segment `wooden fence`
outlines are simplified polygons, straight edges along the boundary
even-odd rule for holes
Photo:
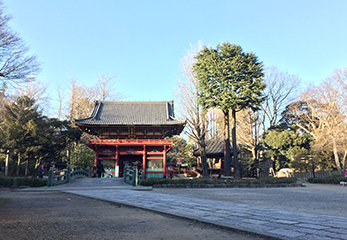
[[[310,172],[294,172],[294,177],[301,181],[307,181],[307,179],[312,178],[321,178],[329,176],[333,175],[332,174],[331,170],[326,172],[314,172],[316,173]]]
[[[66,169],[58,171],[53,171],[53,168],[51,167],[48,173],[48,178],[47,185],[48,187],[55,186],[68,183],[78,178],[89,178],[90,176],[90,168],[85,168],[77,166],[75,167],[71,167],[68,165]]]

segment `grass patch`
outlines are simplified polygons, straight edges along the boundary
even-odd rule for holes
[[[206,179],[202,178],[196,179],[159,179],[153,178],[145,180],[141,182],[140,181],[140,185],[147,186],[152,186],[158,184],[223,184],[221,183],[227,184],[231,184],[235,183],[242,184],[271,184],[292,183],[296,183],[298,179],[294,178],[283,178],[265,177],[261,177],[263,178],[251,179],[234,180],[228,179]]]

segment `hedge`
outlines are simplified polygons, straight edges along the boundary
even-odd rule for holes
[[[16,187],[23,186],[36,187],[47,186],[47,181],[46,179],[32,178],[23,178],[17,177],[19,178],[9,177],[0,177],[0,186],[3,187]]]
[[[140,182],[140,185],[147,186],[152,186],[158,184],[219,184],[223,183],[230,184],[236,183],[243,184],[271,184],[292,183],[296,183],[298,179],[294,178],[283,178],[265,177],[261,177],[263,178],[251,179],[238,180],[214,179],[203,179],[205,178],[199,179],[160,179],[152,178],[144,180]]]
[[[341,181],[345,181],[345,179],[344,175],[337,174],[333,174],[333,175],[327,177],[321,178],[309,178],[307,181],[310,183],[314,183],[331,184],[340,184]]]

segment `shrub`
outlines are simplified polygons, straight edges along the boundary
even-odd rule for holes
[[[345,181],[345,179],[344,175],[337,174],[333,174],[333,175],[327,177],[321,178],[309,178],[307,181],[310,183],[314,183],[331,184],[338,184],[342,181]]]
[[[46,179],[32,178],[15,178],[14,185],[19,186],[25,186],[36,187],[47,186],[47,181]]]
[[[298,179],[294,178],[283,178],[265,177],[261,177],[263,178],[253,179],[234,180],[218,179],[204,179],[206,178],[198,179],[159,179],[153,178],[147,179],[141,182],[140,181],[140,185],[147,186],[152,186],[156,184],[217,184],[226,183],[253,184],[270,184],[291,183],[296,183]]]
[[[43,186],[47,186],[47,181],[46,179],[32,178],[22,178],[4,177],[0,177],[0,186],[4,187],[21,186],[39,187]]]
[[[10,177],[0,177],[0,186],[5,187],[10,187],[14,185],[14,178]]]
[[[295,178],[283,178],[267,177],[262,177],[254,180],[256,181],[252,183],[265,184],[272,184],[289,183],[296,183],[297,181],[297,179]]]

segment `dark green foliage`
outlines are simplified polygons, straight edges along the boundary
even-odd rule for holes
[[[309,155],[311,136],[307,133],[299,134],[292,130],[276,128],[267,131],[263,136],[263,142],[267,149],[267,157],[277,160],[277,169],[290,166],[291,159],[296,161],[294,163],[299,169],[304,167],[300,165],[300,161],[301,155]],[[295,160],[297,156],[299,159]]]
[[[47,186],[47,181],[46,179],[32,178],[15,178],[15,185],[18,186],[23,186],[38,187]]]
[[[70,161],[73,166],[81,166],[86,168],[89,166],[93,166],[94,164],[95,152],[91,149],[87,147],[84,145],[78,145],[71,153]]]
[[[182,163],[187,163],[189,167],[190,165],[191,167],[192,163],[196,163],[196,158],[191,156],[190,155],[193,150],[193,145],[191,144],[187,144],[186,140],[183,138],[177,136],[173,136],[173,137],[168,139],[173,139],[173,149],[167,153],[167,162],[170,163],[176,163],[178,159],[180,159]]]
[[[223,184],[221,183],[230,184],[236,184],[234,183],[243,184],[270,184],[291,183],[296,183],[298,179],[294,178],[280,178],[268,177],[264,177],[262,178],[252,179],[236,180],[214,179],[157,179],[153,178],[142,181],[140,184],[144,186],[152,186],[156,184]]]
[[[299,129],[299,125],[303,127],[307,130],[311,131],[312,129],[311,121],[316,119],[315,125],[318,126],[319,122],[318,117],[316,117],[312,118],[313,113],[311,108],[312,107],[308,106],[307,102],[301,101],[297,101],[289,104],[281,114],[282,118],[280,120],[280,126],[284,129],[289,128],[293,128],[294,130]],[[301,128],[300,131],[304,131]],[[317,103],[314,105],[318,105]]]
[[[10,187],[14,185],[14,178],[10,177],[0,177],[0,186],[5,187]]]
[[[217,108],[222,110],[224,114],[224,135],[225,146],[229,146],[229,112],[231,109],[235,127],[236,125],[236,112],[248,108],[257,110],[259,106],[264,100],[263,91],[265,87],[265,83],[263,80],[263,66],[254,53],[245,53],[240,46],[234,45],[226,42],[219,46],[215,49],[204,47],[196,57],[197,62],[194,66],[194,71],[198,80],[198,103],[201,104],[205,111],[211,108]],[[232,132],[235,178],[240,179],[240,173],[237,156],[236,135],[236,128],[234,127]],[[226,166],[230,166],[230,159],[229,148],[226,148],[224,156]],[[225,167],[225,175],[230,177],[230,167]]]
[[[0,186],[5,187],[9,187],[18,186],[16,187],[23,186],[36,187],[47,186],[47,181],[46,179],[32,178],[22,178],[4,177],[0,177]]]
[[[255,184],[272,184],[289,183],[296,183],[297,181],[297,179],[295,178],[283,178],[267,177],[263,177],[261,178],[255,179],[253,180],[245,180],[246,182],[249,181],[250,184],[254,183]]]
[[[336,168],[336,164],[334,160],[334,157],[333,152],[328,150],[328,148],[323,146],[318,153],[316,151],[313,157],[315,162],[315,166],[320,168],[321,170],[322,171],[328,171],[332,169]]]
[[[42,160],[47,162],[47,159],[57,159],[62,158],[60,154],[66,147],[69,143],[78,141],[81,135],[81,131],[79,129],[73,128],[69,122],[49,118],[43,115],[36,105],[35,100],[26,96],[17,97],[17,100],[6,106],[1,115],[4,121],[0,130],[0,148],[5,152],[9,151],[13,163],[17,162],[18,157],[20,157],[22,162],[24,161],[28,161],[26,172],[29,175],[36,176],[36,168]],[[15,175],[19,175],[21,170],[18,165]]]
[[[224,111],[228,111],[231,109],[240,110],[248,107],[254,109],[262,103],[263,99],[262,91],[266,87],[263,78],[263,66],[254,53],[244,53],[240,45],[233,45],[227,42],[214,49],[205,47],[201,51],[197,57],[197,62],[194,69],[198,79],[198,92],[199,102],[205,109],[216,107]]]
[[[331,184],[340,184],[341,181],[345,181],[345,179],[344,175],[337,174],[333,174],[333,175],[327,177],[321,178],[309,178],[307,181],[310,183],[314,183]]]

